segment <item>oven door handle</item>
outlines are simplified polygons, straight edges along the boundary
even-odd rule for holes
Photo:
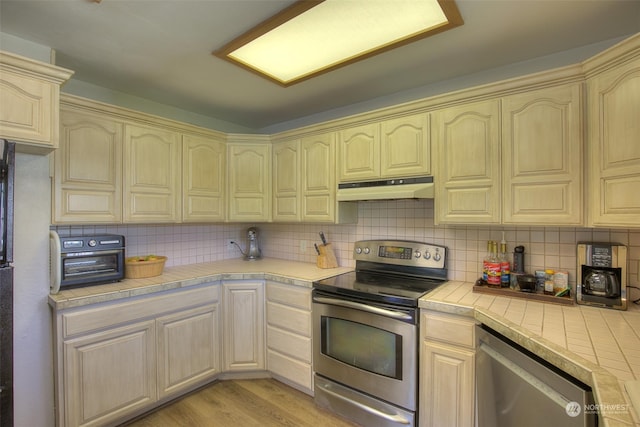
[[[334,305],[349,308],[353,308],[379,315],[401,320],[413,320],[412,316],[406,313],[382,308],[366,304],[350,301],[332,298],[313,296],[313,301],[318,303]]]

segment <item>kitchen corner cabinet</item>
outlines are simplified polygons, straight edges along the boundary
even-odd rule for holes
[[[388,119],[373,123],[356,126],[342,130],[339,134],[340,159],[339,164],[339,182],[348,182],[403,177],[431,175],[431,155],[429,117],[426,113],[422,113]]]
[[[179,133],[161,128],[135,124],[125,124],[124,135],[124,181],[123,222],[128,223],[143,223],[176,222],[180,220],[180,213],[181,151],[181,137]]]
[[[583,225],[583,167],[584,145],[582,116],[583,88],[581,83],[572,84],[529,91],[504,97],[502,101],[502,222],[506,224]]]
[[[271,282],[266,283],[266,300],[267,368],[274,376],[292,386],[308,394],[312,394],[313,387],[312,350],[312,310],[311,289],[297,286]]]
[[[435,188],[435,223],[459,223],[463,224],[484,223],[498,224],[501,220],[500,155],[500,105],[497,99],[442,109],[432,113],[432,138],[436,162],[434,170]]]
[[[228,180],[229,192],[228,221],[237,222],[266,222],[271,220],[271,145],[267,142],[231,142],[227,144],[228,162]]]
[[[161,295],[98,304],[54,312],[54,339],[55,391],[57,406],[57,425],[68,427],[114,425],[133,417],[212,380],[220,371],[220,341],[219,284],[208,284],[192,289],[168,292]]]
[[[421,310],[420,333],[421,337],[420,360],[420,370],[419,423],[420,427],[443,426],[471,427],[475,425],[475,322],[470,318],[425,310]]]
[[[300,141],[297,140],[282,142],[274,142],[272,146],[273,188],[273,209],[272,218],[274,222],[299,222],[301,218],[300,207]]]
[[[0,138],[6,138],[17,142],[16,150],[29,153],[45,154],[58,147],[59,139],[59,107],[60,86],[72,76],[72,71],[0,50]]]
[[[99,113],[83,112],[62,109],[61,114],[61,130],[60,147],[53,156],[54,174],[53,181],[52,221],[57,224],[68,223],[117,223],[122,221],[122,168],[124,123],[103,117]]]
[[[265,369],[265,346],[264,281],[226,281],[222,282],[223,298],[223,330],[224,370],[228,372],[257,371]]]
[[[618,226],[635,227],[640,226],[640,49],[640,39],[635,37],[635,53],[628,51],[625,43],[598,59],[596,65],[601,67],[591,73],[587,81],[589,129],[589,202],[590,226]]]
[[[226,205],[225,201],[226,153],[226,143],[221,140],[195,135],[183,134],[182,142],[182,222],[222,222],[225,218]]]

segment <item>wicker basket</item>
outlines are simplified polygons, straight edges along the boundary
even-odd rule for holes
[[[156,256],[156,259],[145,261],[139,259],[144,259],[144,257],[137,256],[133,257],[130,257],[125,260],[125,278],[134,279],[152,277],[157,276],[162,274],[167,257],[163,256]]]

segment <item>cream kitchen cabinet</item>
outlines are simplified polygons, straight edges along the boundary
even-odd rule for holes
[[[179,133],[159,127],[135,124],[125,124],[124,133],[124,182],[123,219],[124,223],[147,223],[176,222],[180,220],[181,144],[181,137]]]
[[[640,227],[640,37],[636,36],[598,56],[586,64],[587,70],[589,153],[588,183],[590,225],[601,227],[617,226],[632,227]]]
[[[475,322],[470,318],[425,310],[421,310],[421,324],[420,373],[419,422],[421,427],[441,426],[473,427],[475,422]]]
[[[226,143],[222,140],[191,134],[183,134],[182,142],[182,222],[205,222],[224,221],[226,212],[225,194],[226,174]]]
[[[106,118],[102,114],[63,108],[61,112],[61,130],[60,147],[53,156],[54,172],[52,193],[53,197],[52,208],[52,223],[117,223],[122,221],[122,171],[124,122]]]
[[[271,146],[268,141],[254,142],[255,138],[251,137],[243,138],[248,141],[236,141],[240,138],[235,138],[227,145],[228,161],[228,182],[229,190],[228,221],[243,222],[259,221],[263,222],[271,220]]]
[[[528,91],[502,98],[502,222],[506,224],[574,225],[583,225],[583,158],[584,154],[583,121],[583,87],[581,82],[559,86]]]
[[[313,388],[312,349],[312,313],[311,289],[297,286],[271,282],[266,283],[266,317],[267,325],[266,329],[267,339],[267,368],[275,377],[292,386],[311,395]]]
[[[223,363],[224,371],[230,372],[255,371],[265,370],[265,338],[264,281],[239,280],[237,281],[223,281],[222,285],[223,293],[223,346],[224,354]]]
[[[158,295],[54,311],[54,352],[56,408],[57,426],[84,426],[115,425],[214,379],[219,372],[221,326],[219,316],[220,291],[217,282],[183,290],[166,292]]]
[[[490,100],[442,109],[432,113],[432,137],[436,161],[434,170],[435,190],[435,219],[437,223],[460,223],[464,224],[483,223],[501,223],[500,154],[500,105],[498,100]]]
[[[431,174],[431,155],[429,121],[429,116],[425,113],[416,114],[387,119],[378,122],[356,126],[340,131],[340,161],[339,178],[340,182],[346,182],[392,178],[399,177],[422,176]]]
[[[47,153],[58,147],[59,139],[59,106],[60,86],[72,76],[73,72],[62,68],[0,50],[0,138],[4,138],[18,142],[16,149],[23,152],[36,153]]]
[[[273,156],[273,209],[272,218],[274,222],[297,222],[301,220],[300,204],[300,140],[292,140],[294,141],[274,142],[272,146]]]

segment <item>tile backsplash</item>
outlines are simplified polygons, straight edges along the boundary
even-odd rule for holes
[[[167,266],[207,262],[242,257],[239,249],[227,242],[235,240],[244,250],[246,245],[245,231],[250,226],[258,226],[263,256],[315,263],[316,255],[313,243],[320,243],[319,232],[323,231],[334,248],[340,266],[355,266],[351,253],[354,241],[368,239],[384,239],[415,240],[447,246],[449,250],[449,280],[475,281],[479,277],[488,239],[501,241],[503,233],[511,256],[515,245],[525,246],[525,267],[528,272],[546,268],[569,272],[570,284],[576,284],[576,244],[580,241],[616,242],[628,246],[628,285],[640,287],[640,229],[602,229],[558,227],[456,225],[434,225],[433,200],[400,200],[394,201],[359,202],[359,218],[357,224],[338,225],[266,223],[262,224],[138,225],[94,226],[63,226],[53,227],[62,235],[81,233],[112,233],[126,235],[126,255],[158,254],[168,256]],[[640,290],[632,289],[631,299],[640,298]]]

